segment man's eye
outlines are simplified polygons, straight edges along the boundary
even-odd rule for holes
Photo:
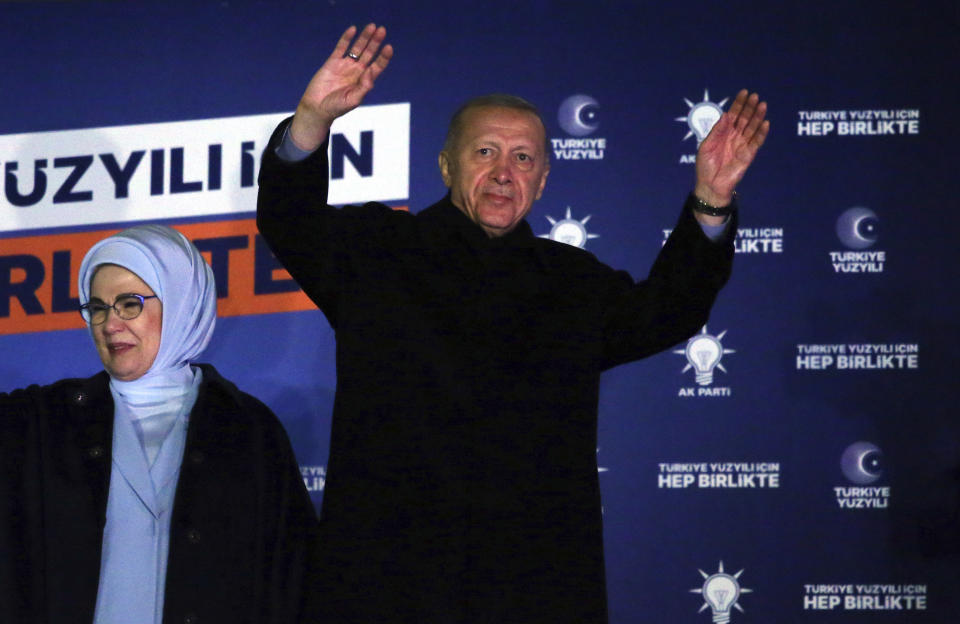
[[[492,151],[488,148],[481,148],[479,149],[478,150],[478,154],[483,155],[487,155]]]
[[[517,156],[520,161],[525,161],[530,160],[530,158],[527,154],[521,153]]]

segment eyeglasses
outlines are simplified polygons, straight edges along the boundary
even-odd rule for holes
[[[141,314],[145,300],[158,297],[156,295],[144,296],[137,294],[124,294],[117,297],[113,306],[100,302],[89,302],[80,306],[78,310],[86,322],[91,325],[99,325],[104,323],[109,316],[109,312],[112,308],[121,320],[131,320],[136,318]]]

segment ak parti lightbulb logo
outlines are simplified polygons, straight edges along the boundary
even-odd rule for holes
[[[744,569],[732,575],[724,572],[724,564],[720,560],[717,572],[710,574],[698,569],[705,582],[701,587],[688,590],[692,593],[697,593],[703,595],[704,603],[698,612],[703,612],[709,608],[712,612],[712,620],[714,624],[726,624],[730,622],[732,608],[744,613],[744,609],[739,605],[738,600],[742,594],[750,593],[754,590],[740,586],[739,579]]]

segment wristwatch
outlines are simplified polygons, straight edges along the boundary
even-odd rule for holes
[[[736,195],[735,191],[730,203],[726,206],[718,207],[710,205],[698,197],[694,193],[690,193],[691,207],[694,211],[711,216],[719,217],[728,216],[737,210]]]

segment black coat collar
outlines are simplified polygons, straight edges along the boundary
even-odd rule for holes
[[[531,228],[525,219],[520,221],[513,230],[502,236],[492,238],[488,236],[484,230],[452,203],[449,193],[444,198],[418,213],[418,217],[432,220],[436,220],[459,234],[474,246],[534,247],[536,240]]]
[[[517,224],[514,229],[500,237],[489,237],[484,230],[453,204],[448,193],[444,198],[419,212],[417,217],[437,226],[445,235],[460,239],[470,248],[481,254],[509,249],[526,250],[533,254],[535,262],[545,271],[549,271],[551,267],[548,251],[552,243],[535,236],[528,222],[524,219]]]

